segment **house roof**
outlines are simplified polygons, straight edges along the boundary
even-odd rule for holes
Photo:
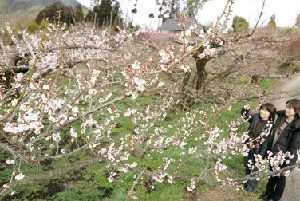
[[[168,18],[167,20],[166,18],[166,22],[165,20],[158,29],[159,30],[177,31],[182,31],[188,29],[191,25],[191,23],[189,22],[185,22],[185,29],[182,28],[184,27],[179,26],[180,21],[177,19]]]

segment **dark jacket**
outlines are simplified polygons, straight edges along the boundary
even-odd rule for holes
[[[249,138],[244,142],[247,143],[249,148],[250,148],[248,156],[248,159],[252,158],[253,160],[254,158],[254,154],[258,154],[262,156],[262,158],[265,158],[266,156],[268,146],[269,142],[267,139],[271,134],[273,125],[273,122],[268,121],[270,122],[264,124],[261,130],[258,134],[257,136],[254,136],[255,129],[257,125],[260,120],[259,114],[258,113],[252,114],[250,118],[248,118],[248,121],[250,124],[248,128],[248,134]]]
[[[278,116],[278,117],[275,123],[273,131],[268,140],[268,146],[274,155],[281,151],[284,153],[289,152],[291,152],[289,153],[295,157],[289,159],[290,161],[289,165],[294,165],[296,162],[298,158],[297,150],[300,148],[300,119],[298,118],[295,119],[289,124],[286,127],[278,137],[278,138],[273,147],[272,146],[274,139],[275,133],[278,128],[281,124],[281,123],[285,121],[286,118],[284,111],[277,112]],[[285,163],[281,166],[283,167],[287,166]]]

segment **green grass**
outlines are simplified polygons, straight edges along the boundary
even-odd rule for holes
[[[146,193],[140,186],[137,193],[137,198],[138,196],[139,200],[148,201],[158,200],[175,201],[181,201],[184,194],[184,190],[186,186],[186,185],[181,183],[177,183],[175,184],[157,184],[156,186],[151,193]]]
[[[245,74],[233,73],[229,75],[226,79],[226,83],[231,84],[236,86],[241,85],[243,85],[249,83],[249,82],[251,78],[247,75]]]
[[[204,119],[203,115],[196,113],[196,122],[190,123],[182,120],[188,118],[191,113],[187,113],[176,106],[170,108],[167,112],[167,117],[163,119],[158,118],[150,120],[155,125],[142,134],[145,139],[153,133],[156,128],[165,128],[168,132],[161,134],[167,137],[175,136],[182,140],[185,140],[187,148],[197,148],[195,154],[188,155],[186,150],[180,149],[178,145],[170,145],[166,147],[162,154],[153,147],[146,145],[147,140],[130,145],[134,148],[129,159],[124,163],[131,163],[136,162],[138,165],[137,172],[130,171],[126,173],[119,172],[115,182],[108,182],[107,175],[109,171],[107,164],[101,162],[83,169],[78,172],[72,172],[56,178],[55,182],[59,184],[64,184],[64,188],[60,191],[48,196],[46,200],[102,200],[109,201],[124,200],[132,186],[138,173],[142,170],[153,171],[161,167],[164,157],[175,159],[169,166],[166,171],[171,174],[175,171],[177,177],[172,185],[166,182],[160,183],[152,181],[151,177],[146,174],[134,189],[139,200],[183,200],[186,195],[186,187],[190,184],[189,178],[199,176],[205,168],[213,168],[214,162],[203,144],[206,138],[197,141],[194,139],[206,134],[206,129],[200,124],[200,120],[208,122],[209,126],[216,125],[224,130],[228,129],[228,124],[233,120],[240,118],[240,109],[247,103],[243,101],[240,102],[236,101],[231,107],[219,105],[216,112],[212,111],[211,104],[195,104],[192,109],[197,111],[202,110],[207,111],[208,119]],[[132,118],[122,116],[112,121],[113,128],[102,131],[105,132],[111,131],[112,138],[104,137],[102,146],[106,146],[113,141],[120,144],[120,138],[132,133],[135,128],[145,122],[145,120],[139,120],[135,126],[132,122]],[[134,107],[138,109],[138,112],[143,112],[149,106],[156,106],[152,108],[158,110],[163,100],[158,96],[148,96],[144,95],[133,101],[128,98],[113,104],[112,107],[118,111],[124,111],[128,108]],[[232,156],[223,161],[228,167],[226,174],[232,176],[243,176],[244,170],[241,156]],[[63,167],[75,161],[88,159],[87,151],[84,150],[71,157],[65,157],[53,161],[48,168]],[[21,185],[16,195],[23,198],[25,195],[38,197],[43,192],[47,192],[47,188],[41,183],[29,187]],[[68,133],[71,126],[79,132],[82,121],[80,120],[59,131],[63,139],[68,143]],[[65,87],[72,88],[73,84],[69,79],[59,79],[58,84],[62,98]],[[101,126],[105,121],[105,118],[108,112],[105,110],[97,112],[94,116]],[[231,85],[248,83],[247,76],[236,76],[236,80],[231,79]],[[271,88],[274,84],[273,80],[260,80],[259,85],[264,89]],[[201,183],[195,192],[209,192],[210,188],[205,184]],[[25,174],[29,176],[38,172],[36,168],[25,167]],[[8,181],[11,171],[6,171],[1,171],[1,177],[2,181]],[[92,138],[92,132],[89,131],[85,134],[79,134],[78,140],[85,140],[85,136],[88,135]],[[212,174],[208,174],[207,178],[207,182],[211,184],[215,184],[215,179]],[[248,124],[246,123],[239,127],[240,133],[246,130]],[[190,132],[187,137],[184,132],[176,132],[184,127]],[[257,106],[258,100],[247,102],[253,107]],[[153,149],[144,155],[140,153],[145,149]],[[149,182],[153,182],[154,189],[148,189]],[[245,197],[252,197],[241,191],[240,196]],[[229,137],[229,132],[225,131],[222,137]],[[109,169],[118,168],[112,162]],[[23,189],[27,189],[26,194],[22,195]],[[116,90],[114,96],[118,95],[120,91]],[[50,142],[44,142],[47,147]],[[67,145],[68,150],[71,150],[70,145]],[[85,108],[86,104],[81,106]],[[0,157],[5,158],[1,154]],[[209,173],[213,173],[212,169]]]
[[[261,79],[258,81],[258,85],[264,90],[268,90],[276,88],[280,82],[278,80],[274,79]]]

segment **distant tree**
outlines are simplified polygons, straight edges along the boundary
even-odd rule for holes
[[[166,0],[160,1],[162,0],[156,0],[156,4],[158,5],[158,9],[159,13],[158,18],[179,18],[180,10],[180,1],[178,0]],[[185,8],[187,11],[188,17],[194,19],[200,9],[202,9],[203,4],[209,0],[185,0],[184,3]],[[154,16],[153,14],[149,14],[150,17]]]
[[[191,18],[195,18],[195,17],[200,9],[202,9],[204,3],[208,1],[209,0],[186,0],[186,7],[188,15]]]
[[[180,12],[180,1],[178,0],[170,0],[168,4],[169,6],[170,11],[169,14],[170,12],[170,17],[177,18]]]
[[[79,5],[74,8],[71,6],[66,6],[59,2],[57,2],[45,7],[43,10],[39,12],[36,18],[36,21],[39,25],[44,19],[48,18],[48,21],[53,23],[58,22],[65,23],[69,26],[75,23],[83,20],[83,14],[82,7]]]
[[[178,0],[167,0],[159,1],[161,0],[156,0],[156,3],[159,7],[159,13],[160,13],[158,17],[160,18],[164,18],[164,21],[167,18],[178,18],[180,13],[180,1]]]
[[[235,16],[233,19],[232,27],[234,31],[234,32],[239,33],[246,33],[249,29],[249,24],[246,20],[245,18],[239,16]]]
[[[300,27],[300,15],[299,13],[296,19],[296,24],[294,25]]]
[[[269,20],[268,25],[272,27],[276,27],[276,23],[275,18],[276,18],[274,14],[270,17],[270,22]]]
[[[104,25],[104,26],[109,24],[110,20],[111,20],[119,25],[123,22],[122,21],[120,15],[120,3],[116,1],[114,6],[112,6],[113,1],[109,0],[102,0],[100,5],[95,6],[93,7],[93,11],[89,11],[85,19],[85,21],[92,22],[96,21],[97,26],[100,27]],[[95,18],[96,16],[96,20]]]
[[[27,26],[27,29],[26,29],[29,33],[33,33],[39,29],[39,26],[36,21],[31,21],[33,22],[29,22]]]
[[[27,24],[26,29],[29,33],[33,33],[39,30],[44,29],[46,28],[48,23],[46,19],[45,19],[40,23],[39,24],[34,20],[32,21]]]
[[[78,23],[79,22],[84,20],[84,15],[81,4],[78,4],[75,8],[74,10],[75,14],[75,19]]]

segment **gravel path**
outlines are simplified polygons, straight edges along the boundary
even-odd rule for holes
[[[281,81],[280,86],[281,86],[278,90],[277,92],[279,92],[278,96],[272,99],[271,102],[273,102],[278,110],[286,108],[285,107],[285,102],[290,99],[295,98],[300,99],[300,75],[297,74],[293,76],[288,78]],[[288,177],[287,179],[287,183],[285,191],[281,200],[282,201],[300,201],[300,169],[294,169]]]

